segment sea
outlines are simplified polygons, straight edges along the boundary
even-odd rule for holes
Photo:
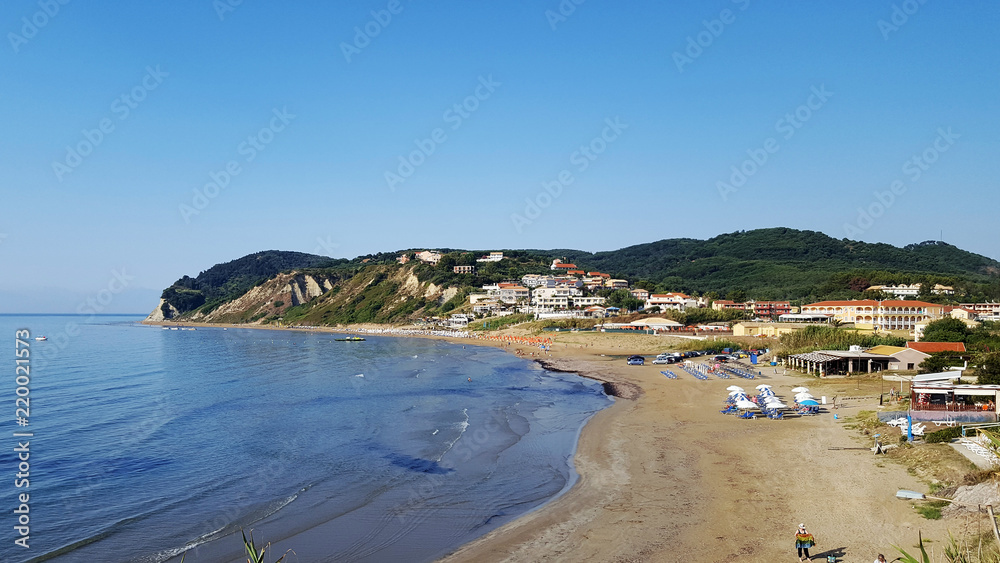
[[[5,316],[0,316],[0,337],[7,339],[0,436],[0,561],[116,562],[245,561],[242,532],[259,547],[270,544],[267,560],[304,561],[431,561],[557,497],[576,481],[572,459],[581,428],[590,417],[611,403],[599,383],[572,374],[552,372],[498,349],[429,339],[367,336],[364,342],[338,342],[335,334],[243,329],[170,330],[139,324],[143,316]]]

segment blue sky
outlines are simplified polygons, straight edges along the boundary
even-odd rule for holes
[[[776,4],[749,0],[616,3],[598,0],[477,3],[421,0],[275,3],[198,0],[157,4],[11,1],[0,7],[0,111],[4,125],[0,134],[0,263],[0,312],[71,312],[103,290],[123,285],[101,312],[147,312],[161,289],[179,277],[259,250],[280,248],[343,257],[413,247],[609,249],[671,237],[707,238],[735,230],[779,226],[818,230],[833,236],[902,245],[936,238],[1000,259],[996,222],[1000,193],[997,9],[995,3],[927,0]]]

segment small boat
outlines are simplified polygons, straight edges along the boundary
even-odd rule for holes
[[[37,341],[46,341],[48,337],[44,336],[38,336],[34,338]]]
[[[365,338],[361,337],[353,336],[349,337],[343,338],[336,338],[335,341],[365,341]]]

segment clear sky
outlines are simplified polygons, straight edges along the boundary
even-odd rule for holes
[[[941,238],[965,249],[1000,259],[997,212],[1000,207],[999,11],[995,2],[855,1],[813,3],[728,0],[678,2],[375,0],[284,2],[207,0],[154,3],[10,0],[0,5],[0,191],[0,312],[74,312],[88,298],[118,290],[103,311],[149,312],[161,290],[179,277],[263,249],[294,250],[343,257],[414,247],[611,249],[672,237],[706,238],[735,230],[782,226],[822,231],[834,237],[903,244]]]

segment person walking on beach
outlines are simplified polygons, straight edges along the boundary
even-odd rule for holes
[[[813,547],[816,543],[812,534],[808,532],[804,524],[800,523],[795,535],[796,540],[795,544],[800,562],[802,561],[804,556],[806,560],[810,560],[809,548]]]
[[[877,559],[873,562],[876,563],[886,563],[886,560],[884,555],[882,554],[878,554]]]

